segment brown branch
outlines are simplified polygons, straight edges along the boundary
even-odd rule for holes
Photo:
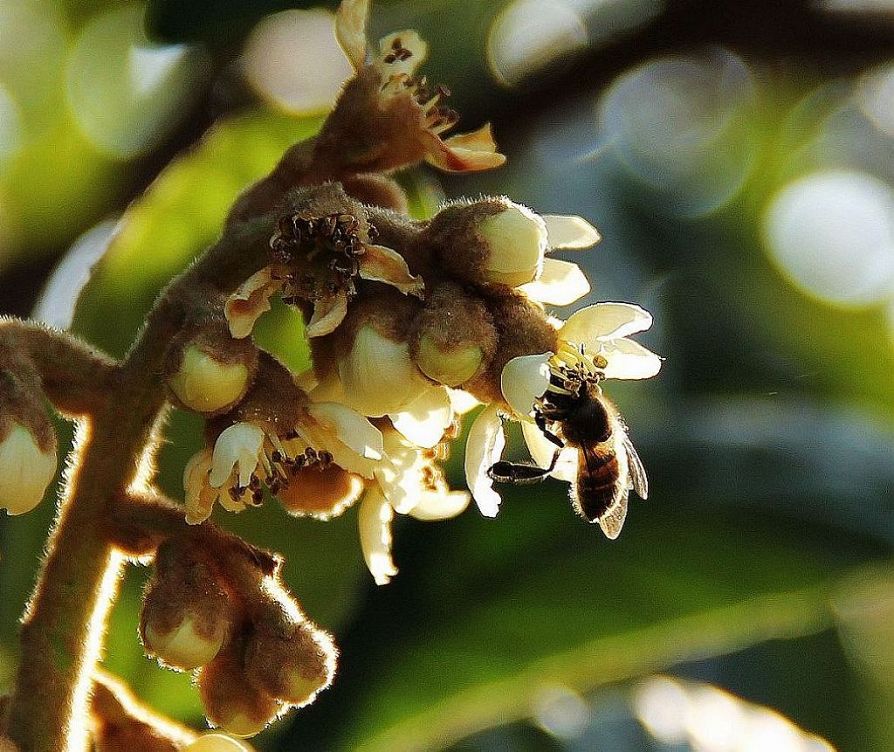
[[[96,752],[176,752],[199,737],[197,733],[157,713],[140,702],[125,684],[102,669],[98,669],[94,674],[91,712],[91,731]]]

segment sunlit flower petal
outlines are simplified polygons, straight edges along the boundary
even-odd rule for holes
[[[605,302],[586,307],[572,314],[560,330],[560,338],[567,342],[583,346],[597,352],[601,341],[623,337],[649,329],[652,323],[652,315],[642,308],[633,304],[617,302]]]
[[[423,521],[432,521],[448,519],[456,516],[465,511],[471,499],[470,493],[463,491],[427,491],[422,496],[420,502],[409,511],[410,516]]]
[[[542,303],[561,306],[568,305],[578,300],[590,291],[590,284],[586,277],[577,264],[549,258],[543,260],[543,269],[541,275],[533,281],[523,285],[519,289],[532,299]]]
[[[583,249],[591,247],[600,241],[601,237],[597,229],[580,216],[570,215],[542,215],[547,228],[550,250],[566,249],[570,250]]]
[[[364,252],[360,259],[360,275],[363,279],[386,283],[396,288],[405,294],[411,294],[420,295],[425,287],[422,278],[411,273],[404,258],[399,254],[391,249],[384,246],[367,243],[364,247]]]
[[[554,353],[547,353],[521,356],[512,359],[504,366],[501,376],[501,390],[506,401],[519,418],[529,418],[533,406],[534,400],[542,396],[548,387],[550,380],[550,371],[548,363]]]
[[[426,59],[428,52],[428,45],[418,34],[414,29],[394,32],[382,38],[379,42],[379,55],[373,64],[381,73],[384,81],[394,76],[413,76],[416,70]]]
[[[218,494],[209,484],[209,475],[212,464],[212,453],[210,449],[205,448],[194,455],[189,461],[184,469],[183,482],[185,497],[186,521],[190,524],[200,524],[210,516]]]
[[[662,361],[660,357],[632,340],[621,338],[603,344],[600,353],[606,358],[605,377],[615,379],[644,379],[654,377],[660,370]]]
[[[268,266],[248,278],[227,300],[224,309],[231,336],[237,339],[245,338],[251,333],[255,323],[262,314],[270,310],[269,298],[282,287],[282,281],[273,278],[272,271]]]
[[[222,431],[215,444],[212,457],[212,464],[209,480],[210,485],[215,488],[221,488],[227,481],[235,469],[239,486],[246,488],[259,463],[265,435],[263,430],[253,423],[239,422]]]
[[[464,415],[482,403],[468,392],[461,389],[447,389],[453,411],[455,415]]]
[[[454,418],[449,395],[444,387],[430,387],[422,392],[418,397],[406,405],[398,412],[389,415],[395,428],[408,439],[419,447],[430,448],[438,444]]]
[[[383,454],[383,441],[381,432],[366,419],[355,411],[341,404],[329,402],[309,404],[308,411],[311,417],[333,433],[335,438],[352,451],[366,459],[379,460]],[[336,463],[349,470],[352,468],[342,465],[336,458]]]
[[[347,294],[340,289],[335,294],[315,302],[311,319],[305,329],[306,336],[310,338],[324,336],[335,330],[341,323],[346,316],[348,303]]]
[[[498,512],[501,499],[493,489],[493,483],[487,473],[488,469],[500,459],[505,445],[505,438],[497,404],[490,404],[481,411],[471,426],[467,440],[464,465],[467,484],[482,514],[488,517],[495,517]]]
[[[387,584],[398,571],[393,562],[391,555],[391,546],[392,542],[391,525],[394,513],[392,507],[377,486],[373,486],[364,496],[359,505],[358,522],[361,546],[367,566],[378,586]]]
[[[550,476],[568,482],[576,482],[578,467],[578,450],[572,447],[560,448],[546,438],[541,430],[533,422],[522,422],[521,425],[524,438],[532,458],[539,467],[546,468],[550,466],[556,451],[561,451],[555,467]]]
[[[506,160],[506,156],[496,151],[497,147],[493,137],[490,123],[487,123],[477,130],[466,134],[457,134],[446,139],[440,139],[436,134],[429,134],[426,161],[447,172],[462,172],[486,170],[501,166]]]
[[[356,71],[364,67],[367,43],[366,36],[366,29],[369,10],[369,0],[343,0],[340,4],[336,13],[336,38]]]

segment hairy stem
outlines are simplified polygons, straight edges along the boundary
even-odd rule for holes
[[[150,315],[147,324],[125,361],[115,368],[108,364],[102,382],[89,389],[92,418],[82,423],[64,493],[35,591],[24,616],[21,637],[22,658],[8,714],[8,735],[23,752],[79,752],[86,748],[89,689],[99,655],[105,619],[113,597],[122,559],[108,539],[106,522],[124,493],[150,483],[156,444],[155,429],[164,411],[166,394],[161,375],[168,344],[188,321],[205,316],[210,302],[217,298],[213,291],[227,293],[264,264],[273,218],[232,226],[216,245],[169,286]],[[33,338],[45,337],[40,327],[17,326]],[[42,342],[34,348],[37,357],[44,351]],[[97,360],[86,363],[95,373]],[[82,346],[74,354],[91,352]],[[42,709],[34,711],[38,697]]]

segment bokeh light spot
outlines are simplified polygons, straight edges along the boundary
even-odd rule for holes
[[[245,76],[258,95],[282,109],[297,114],[311,114],[326,111],[332,107],[344,81],[353,73],[350,64],[336,41],[334,30],[334,14],[322,9],[290,10],[266,17],[253,30],[246,44],[242,61]]]
[[[553,685],[542,688],[535,697],[533,704],[533,717],[535,724],[548,733],[561,739],[573,739],[579,737],[585,730],[590,722],[591,714],[590,707],[584,698],[578,693],[566,686]]]
[[[755,100],[755,89],[750,71],[744,61],[726,49],[714,48],[705,57],[673,57],[656,59],[623,74],[613,83],[602,98],[598,108],[601,142],[613,149],[622,163],[640,180],[667,195],[669,208],[690,216],[702,215],[722,206],[738,193],[754,161],[755,145],[750,122]]]
[[[767,211],[764,228],[766,243],[771,257],[796,286],[813,297],[842,306],[861,307],[882,302],[894,293],[894,191],[884,182],[863,172],[846,170],[831,170],[811,174],[788,185],[774,198]]]
[[[894,139],[894,63],[890,63],[864,76],[859,86],[858,93],[858,101],[863,112],[870,121],[883,133]]]
[[[143,9],[141,5],[128,4],[97,15],[84,27],[71,52],[66,71],[67,92],[70,106],[79,128],[97,149],[117,159],[129,159],[155,146],[186,113],[190,96],[203,77],[207,66],[205,54],[197,48],[182,45],[157,47],[150,45],[142,30]]]
[[[487,42],[487,59],[491,72],[497,81],[507,86],[517,85],[524,78],[556,60],[587,45],[588,37],[587,28],[580,14],[568,3],[557,0],[514,0],[494,20],[489,31]]]

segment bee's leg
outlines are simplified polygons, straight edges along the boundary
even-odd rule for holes
[[[535,413],[535,423],[547,439],[561,449],[565,447],[564,441],[547,428],[547,420],[543,412],[538,409]]]
[[[487,471],[488,477],[495,481],[518,484],[532,484],[543,480],[555,469],[560,451],[556,451],[548,468],[542,468],[532,465],[500,461],[491,466]]]

